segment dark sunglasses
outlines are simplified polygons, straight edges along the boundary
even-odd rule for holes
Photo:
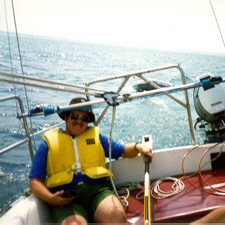
[[[83,122],[88,123],[90,119],[89,118],[89,117],[85,115],[81,115],[74,113],[75,114],[70,114],[70,119],[73,120],[78,120],[80,118]]]

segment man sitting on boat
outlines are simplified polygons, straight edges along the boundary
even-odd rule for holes
[[[109,179],[110,173],[105,164],[105,157],[109,157],[109,148],[108,137],[101,134],[98,126],[90,127],[87,124],[95,121],[95,115],[88,109],[76,109],[74,111],[59,113],[60,118],[65,119],[66,127],[65,131],[57,128],[45,132],[43,141],[37,150],[35,155],[29,176],[31,190],[34,195],[45,202],[49,204],[54,222],[65,224],[87,224],[91,222],[100,223],[126,223],[127,219],[124,207],[111,189],[111,183]],[[132,143],[123,145],[112,140],[112,158],[117,159],[120,157],[134,158],[139,152],[144,158],[146,154],[152,161],[152,149],[146,145],[140,143],[136,144]],[[70,105],[88,101],[83,98],[75,98],[71,100]]]

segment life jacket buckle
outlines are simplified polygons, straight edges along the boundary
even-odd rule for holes
[[[71,166],[71,170],[76,171],[81,169],[81,164],[80,163],[76,163]]]

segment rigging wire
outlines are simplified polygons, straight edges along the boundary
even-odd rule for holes
[[[10,59],[11,69],[11,73],[13,73],[13,65],[12,60],[11,47],[9,33],[8,22],[7,11],[6,4],[5,0],[4,0],[4,4],[5,14],[6,23],[7,33],[8,42],[9,52]],[[15,84],[13,85],[14,87],[15,90]]]
[[[23,65],[22,61],[22,57],[20,49],[20,44],[18,34],[16,19],[14,5],[13,0],[11,0],[12,8],[13,12],[13,16],[15,28],[16,34],[17,44],[18,48],[19,58],[22,75],[24,75]],[[35,148],[36,149],[35,139],[33,133],[33,127],[32,120],[33,119],[29,118],[30,121],[31,131],[33,138],[32,137],[33,141],[33,145]],[[25,98],[26,96],[27,108],[29,112],[29,106],[27,90],[26,86],[24,84]],[[31,139],[29,135],[28,139],[29,137],[28,143],[30,146],[31,142],[30,141]]]
[[[128,202],[127,199],[129,196],[129,191],[130,190],[126,189],[127,191],[127,195],[126,197],[122,196],[118,196],[120,195],[118,193],[116,187],[113,180],[112,167],[112,157],[111,159],[112,153],[112,135],[113,127],[115,122],[116,110],[116,105],[114,105],[113,108],[111,124],[109,136],[108,143],[109,141],[109,164],[110,176],[110,180],[115,194],[120,201],[124,206],[128,206]]]
[[[213,7],[211,0],[209,0],[212,10],[213,11],[214,17],[216,21],[219,32],[223,43],[225,49],[225,43],[221,30],[217,19],[216,14]]]
[[[11,73],[13,73],[13,66],[12,55],[10,39],[9,32],[8,21],[7,12],[6,1],[4,0],[4,6],[5,14],[6,24],[7,34],[8,44],[9,52],[11,69]],[[16,88],[15,83],[13,83],[13,87],[14,95],[16,95]],[[18,107],[19,109],[17,102],[15,98],[15,102],[17,114],[18,114]],[[14,78],[13,79],[14,81]]]

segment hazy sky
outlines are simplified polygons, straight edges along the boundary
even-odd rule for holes
[[[196,51],[204,51],[221,52],[225,53],[225,48],[218,29],[209,0],[59,0],[14,0],[14,5],[15,9],[18,32],[35,35],[52,36],[86,41],[126,46],[145,47],[149,47],[165,49],[174,49]],[[11,0],[0,0],[0,30],[6,31],[6,27],[4,7],[4,1],[6,2],[8,23],[10,31],[15,31],[12,21],[12,13]],[[221,31],[225,40],[225,0],[211,0],[220,26]]]

